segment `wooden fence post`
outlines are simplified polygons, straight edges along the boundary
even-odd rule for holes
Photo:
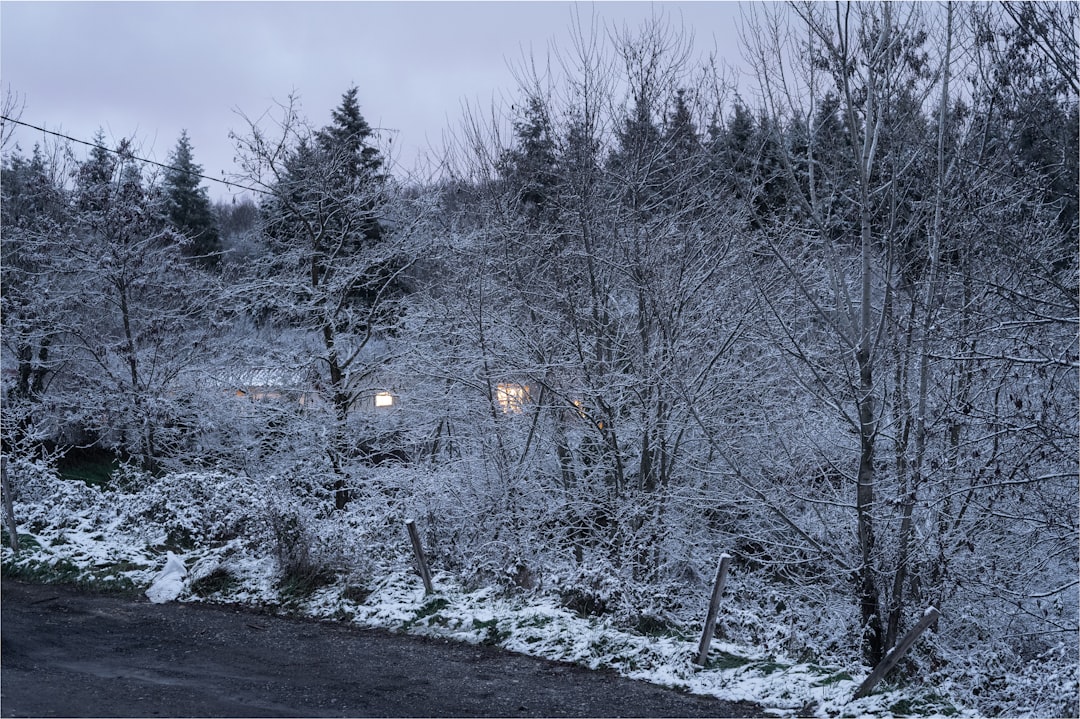
[[[708,609],[704,630],[700,641],[696,663],[704,667],[707,663],[707,658],[712,638],[715,632],[715,628],[719,607],[720,599],[723,592],[731,556],[724,552],[720,557],[711,598]]]
[[[878,683],[895,667],[922,633],[939,618],[939,611],[933,606],[926,609],[921,619],[903,638],[898,644],[891,649],[877,666],[858,688],[853,696],[853,700],[867,696]]]
[[[9,535],[9,539],[11,547],[16,554],[19,552],[19,541],[13,509],[13,504],[12,495],[7,472],[6,456],[0,454],[0,491],[2,491],[4,507],[4,519]]]
[[[419,534],[416,528],[414,520],[409,519],[406,523],[413,549],[419,568],[420,573],[425,587],[425,594],[433,594],[434,592],[429,570],[423,550]]]

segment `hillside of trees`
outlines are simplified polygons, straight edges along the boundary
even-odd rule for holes
[[[464,119],[438,178],[416,183],[390,174],[379,137],[362,116],[363,87],[346,88],[326,127],[311,127],[294,98],[238,121],[236,182],[250,193],[239,203],[212,203],[189,139],[182,134],[164,172],[139,161],[131,139],[79,155],[67,144],[4,148],[2,180],[3,453],[59,465],[94,452],[132,468],[150,484],[177,471],[215,470],[279,488],[277,557],[294,557],[306,523],[343,515],[376,552],[390,517],[422,518],[438,566],[472,583],[517,591],[553,591],[580,611],[662,623],[689,611],[724,551],[740,572],[724,632],[751,641],[776,641],[795,654],[876,665],[931,605],[943,618],[900,672],[951,671],[979,711],[993,713],[1020,674],[1074,717],[1077,689],[1048,680],[1078,663],[1078,155],[1076,7],[1063,4],[809,4],[747,8],[742,51],[755,76],[753,96],[739,96],[714,64],[697,64],[688,37],[662,18],[634,31],[582,31],[558,55],[559,75],[524,74],[513,107],[477,110]],[[762,616],[791,630],[781,639],[757,636]],[[305,563],[331,562],[332,550],[301,546]]]

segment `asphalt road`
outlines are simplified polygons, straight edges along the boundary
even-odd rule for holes
[[[624,716],[737,717],[765,716],[760,706],[698,697],[602,672],[523,656],[492,648],[397,635],[340,624],[271,616],[228,607],[177,603],[154,605],[144,599],[84,593],[65,586],[24,584],[5,580],[0,585],[0,717],[146,717],[405,716],[600,717]]]

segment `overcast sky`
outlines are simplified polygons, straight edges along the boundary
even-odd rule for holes
[[[301,98],[304,113],[316,127],[325,125],[345,90],[357,84],[362,112],[371,126],[393,130],[394,155],[402,170],[411,169],[422,154],[441,149],[446,128],[457,128],[464,103],[486,107],[494,100],[514,98],[516,85],[511,68],[531,54],[542,58],[552,43],[567,48],[574,2],[17,2],[5,0],[0,5],[0,82],[25,102],[21,120],[89,141],[100,126],[110,144],[134,135],[143,156],[165,162],[183,127],[187,129],[205,174],[215,177],[232,170],[233,149],[227,133],[244,128],[237,109],[254,118],[295,90]],[[601,2],[575,4],[583,20],[595,13],[601,22],[636,27],[656,11],[693,32],[698,52],[715,52],[734,66],[740,62],[736,30],[740,11],[735,2]],[[27,154],[42,133],[21,130],[15,138]],[[214,198],[227,193],[223,186],[211,186]]]

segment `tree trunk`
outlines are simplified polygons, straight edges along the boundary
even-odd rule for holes
[[[861,350],[857,355],[860,374],[860,397],[858,403],[860,422],[860,458],[857,479],[857,493],[856,502],[859,550],[861,562],[859,572],[859,601],[862,621],[864,658],[872,666],[879,662],[883,653],[883,643],[881,613],[873,563],[874,557],[875,534],[873,518],[875,470],[875,406],[872,390],[872,366],[869,360],[869,353]]]

